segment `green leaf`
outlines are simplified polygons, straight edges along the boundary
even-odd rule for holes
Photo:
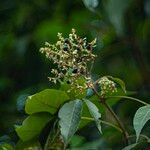
[[[101,146],[102,148],[102,143],[103,145],[102,140],[98,139],[99,140],[95,140],[91,142],[85,142],[81,145],[80,145],[77,147],[72,147],[68,150],[98,150]]]
[[[71,140],[69,144],[71,148],[75,147],[79,147],[81,145],[86,141],[84,137],[78,135],[74,135]]]
[[[84,102],[83,105],[82,116],[87,117],[91,117],[90,113],[86,104]],[[86,119],[83,120],[82,118],[80,124],[79,129],[81,129],[91,122],[90,120],[84,120]]]
[[[123,98],[120,97],[116,97],[114,96],[121,95],[129,95],[133,94],[132,92],[128,92],[128,91],[125,93],[123,92],[121,88],[120,87],[117,91],[117,92],[111,94],[111,96],[108,95],[107,99],[106,99],[108,104],[112,107],[113,106],[119,101]],[[89,98],[88,99],[93,103],[96,105],[102,115],[105,111],[105,107],[101,104],[100,103],[98,99],[97,95],[94,95]],[[87,104],[86,106],[84,102],[83,104],[83,109],[82,116],[86,117],[90,117],[91,116],[87,107]],[[91,122],[92,121],[86,120],[81,120],[80,127],[81,128],[82,128],[87,125],[87,124]]]
[[[111,77],[113,76],[109,76],[107,77],[113,80],[113,81],[120,85],[120,86],[124,92],[125,94],[126,92],[126,87],[124,81],[119,78]]]
[[[80,122],[82,110],[82,103],[83,105],[82,101],[77,99],[77,100],[72,101],[63,105],[61,109],[60,108],[59,113],[58,115],[60,119],[59,123],[62,137],[65,144],[67,145],[67,144],[70,140],[71,138],[77,130]]]
[[[97,127],[100,132],[101,133],[102,133],[101,128],[100,122],[101,114],[99,111],[99,110],[95,104],[90,101],[86,99],[84,100],[86,104],[88,107],[89,111],[91,115],[94,119]]]
[[[136,143],[129,145],[123,148],[122,150],[130,150],[136,146],[138,144]]]
[[[52,114],[56,113],[56,112],[60,106],[61,105],[66,101],[70,99],[69,98],[67,94],[63,91],[52,89],[47,89],[38,93],[28,97],[27,102],[26,100],[25,110],[27,114],[31,114],[39,112],[48,112]]]
[[[16,129],[15,129],[18,135],[22,141],[28,141],[32,139],[38,138],[39,135],[42,130],[45,126],[50,120],[51,119],[51,115],[48,113],[36,113],[38,114],[33,114],[28,117],[24,120],[22,125],[20,126],[16,126]]]
[[[70,98],[71,99],[81,99],[86,96],[86,90],[85,90],[82,92],[80,92],[80,89],[78,89],[70,84],[67,84],[65,80],[64,82],[61,83],[60,89],[61,91],[65,91],[68,95]],[[80,78],[79,76],[76,82],[81,86],[85,86],[84,85],[86,81],[84,77],[82,76]],[[69,91],[71,92],[68,92]]]
[[[41,146],[39,142],[35,141],[30,141],[24,142],[20,140],[19,140],[16,145],[16,150],[21,150],[28,149],[37,150],[41,149]]]
[[[2,143],[1,145],[0,143],[0,150],[15,150],[11,144],[6,143]]]
[[[146,123],[150,118],[150,105],[141,107],[136,111],[133,121],[134,128],[136,132],[136,143],[138,141],[140,133],[142,129]]]
[[[91,11],[95,11],[93,10],[98,6],[99,2],[98,0],[83,0],[84,5]]]

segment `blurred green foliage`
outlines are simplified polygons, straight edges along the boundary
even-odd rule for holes
[[[47,76],[50,74],[50,69],[54,66],[39,53],[39,48],[43,45],[45,41],[52,43],[56,41],[57,32],[61,32],[65,35],[70,32],[71,28],[75,28],[82,37],[86,36],[90,39],[97,37],[97,48],[95,52],[98,56],[98,58],[94,65],[93,74],[104,75],[112,75],[123,79],[127,85],[127,89],[138,92],[135,96],[140,98],[144,101],[148,102],[150,85],[149,80],[149,76],[150,72],[149,68],[150,58],[149,60],[150,18],[150,0],[100,0],[94,5],[94,9],[89,8],[89,4],[85,6],[85,2],[90,2],[90,0],[84,0],[84,4],[82,0],[76,0],[72,1],[68,0],[26,0],[18,1],[7,0],[1,1],[0,8],[0,88],[0,135],[13,132],[12,126],[23,118],[18,114],[16,104],[18,99],[23,95],[34,94],[42,89],[55,86],[48,82]],[[128,101],[123,101],[116,106],[115,108],[119,116],[123,117],[127,124],[132,124],[130,119],[139,105]],[[90,139],[95,139],[92,136],[86,135]]]

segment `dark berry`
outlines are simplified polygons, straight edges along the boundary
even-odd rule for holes
[[[81,38],[79,41],[79,44],[83,45],[81,44],[83,44],[83,40]]]
[[[64,44],[63,49],[64,51],[68,51],[68,45],[66,44]]]
[[[80,48],[79,47],[76,48],[79,52]]]
[[[70,42],[68,38],[67,37],[64,41],[64,43],[70,44]]]
[[[89,43],[86,47],[87,50],[92,50],[92,47]]]
[[[82,69],[80,69],[80,73],[83,74],[84,74],[84,70]]]
[[[77,73],[78,69],[75,69],[71,72],[73,73]]]
[[[68,80],[67,79],[67,84],[71,84],[72,83]]]

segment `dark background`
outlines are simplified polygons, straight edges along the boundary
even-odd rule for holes
[[[98,56],[93,72],[99,76],[110,75],[120,78],[124,80],[129,91],[137,91],[134,96],[144,101],[149,102],[149,74],[150,76],[149,64],[150,22],[150,0],[100,0],[97,8],[93,10],[87,9],[82,0],[42,0],[7,0],[3,1],[1,0],[0,3],[0,136],[10,132],[20,116],[17,110],[17,100],[20,99],[28,94],[30,95],[43,89],[52,87],[47,78],[53,65],[38,51],[43,46],[45,41],[52,43],[57,41],[57,33],[61,32],[66,36],[71,30],[71,28],[75,28],[81,37],[87,36],[91,40],[97,36],[97,48],[95,52]],[[127,120],[129,120],[126,122],[132,126],[132,119],[135,112],[140,105],[126,100],[117,106],[117,111],[120,116]]]

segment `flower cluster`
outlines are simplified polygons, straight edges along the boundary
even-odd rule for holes
[[[71,33],[70,33],[68,38],[64,38],[61,33],[58,33],[58,38],[59,40],[55,43],[57,44],[50,44],[47,42],[45,43],[45,47],[40,49],[41,52],[46,54],[46,57],[51,60],[57,65],[57,69],[52,68],[51,73],[54,75],[51,77],[49,77],[49,80],[55,83],[58,81],[63,81],[65,80],[71,83],[75,82],[76,81],[78,77],[83,76],[87,77],[88,73],[88,71],[87,64],[95,59],[96,55],[93,54],[93,49],[96,45],[96,39],[89,43],[87,42],[86,38],[80,38],[76,33],[74,29],[73,28]]]
[[[117,90],[115,83],[107,78],[108,77],[103,76],[105,77],[100,78],[100,80],[98,82],[99,85],[101,90],[101,96],[103,97],[107,94],[111,94],[118,91]]]

